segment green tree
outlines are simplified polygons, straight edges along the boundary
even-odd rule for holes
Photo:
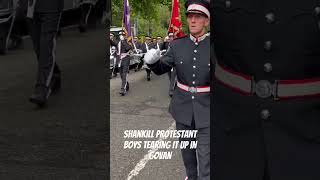
[[[167,30],[170,22],[171,14],[171,6],[172,0],[129,0],[131,11],[131,25],[133,25],[134,21],[137,20],[139,34],[155,36],[161,35],[162,36],[166,36]],[[122,26],[123,6],[123,0],[112,0],[112,21],[111,25],[114,26],[118,26],[118,27]],[[187,26],[185,14],[185,10],[184,6],[185,0],[180,0],[180,10],[182,18],[183,28],[184,32],[187,33]]]

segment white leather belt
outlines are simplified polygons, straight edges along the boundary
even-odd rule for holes
[[[181,89],[188,92],[195,93],[203,93],[210,92],[210,86],[205,86],[191,87],[183,84],[178,81],[177,82],[177,86]]]

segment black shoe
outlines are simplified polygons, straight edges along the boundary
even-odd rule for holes
[[[29,99],[30,102],[35,104],[39,106],[40,107],[41,107],[45,106],[47,102],[47,98],[46,98],[43,96],[39,94],[32,94],[30,98]]]
[[[150,81],[152,79],[149,77],[147,77],[147,81]]]
[[[46,105],[48,98],[51,92],[51,89],[43,86],[38,86],[35,88],[35,92],[30,96],[29,101],[32,103],[36,104],[40,107],[44,107],[42,106]]]
[[[119,93],[121,96],[125,96],[126,92],[126,90],[125,89],[121,89]]]
[[[127,82],[126,89],[126,91],[129,91],[129,82]]]
[[[113,77],[117,77],[117,73],[115,73],[114,72]]]
[[[173,96],[173,92],[171,90],[169,93],[170,98],[171,97]]]

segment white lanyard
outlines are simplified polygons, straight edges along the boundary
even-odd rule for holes
[[[119,41],[118,46],[118,53],[116,54],[120,55],[121,53],[121,41]]]

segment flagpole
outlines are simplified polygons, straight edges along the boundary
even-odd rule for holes
[[[124,28],[125,24],[124,26],[125,22],[125,19],[128,21],[125,16],[125,8],[128,11],[127,7],[128,9],[129,7],[129,0],[124,0],[123,16],[122,25],[122,30],[126,32],[127,36],[130,30],[131,33],[131,27],[130,18],[126,25],[127,27],[127,24],[129,24],[129,27],[126,28],[129,28],[127,31],[125,27]],[[131,35],[126,38],[128,38],[127,41],[129,43],[131,42],[132,43],[135,50],[137,53],[137,49],[134,42],[133,41],[132,33],[129,34]],[[129,42],[128,40],[129,38]]]
[[[124,31],[124,26],[125,16],[124,18],[125,14],[125,0],[123,2],[123,12],[122,25],[122,31]]]
[[[175,28],[173,26],[172,29],[174,37],[172,38],[175,38]],[[173,9],[175,0],[173,0],[172,8],[172,12],[173,14]],[[172,21],[172,16],[171,19]],[[171,23],[170,22],[170,24],[171,24]]]
[[[172,2],[171,14],[170,19],[169,27],[167,33],[168,35],[172,21],[172,16],[174,4],[174,0],[171,0]]]

